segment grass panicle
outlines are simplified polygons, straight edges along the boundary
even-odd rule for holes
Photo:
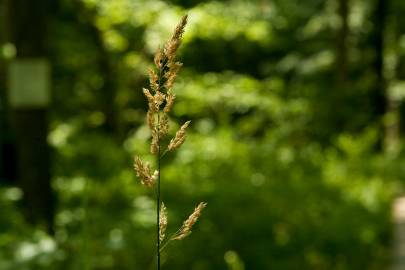
[[[161,244],[164,240],[166,235],[167,223],[168,223],[167,212],[166,208],[163,202],[162,202],[160,210],[160,215],[159,226],[160,224],[159,239],[159,240]]]
[[[148,187],[152,187],[155,184],[158,172],[159,171],[155,171],[153,175],[151,172],[151,169],[149,163],[144,163],[137,155],[134,159],[134,168],[136,172],[137,177],[139,178],[142,184]]]
[[[169,134],[170,128],[169,114],[174,104],[176,97],[172,90],[177,76],[183,64],[180,62],[176,61],[176,53],[181,44],[185,28],[188,19],[187,15],[182,17],[170,39],[161,47],[156,51],[154,59],[155,68],[149,69],[149,89],[144,88],[143,91],[148,103],[148,110],[146,116],[146,122],[150,130],[151,135],[150,152],[156,157],[157,169],[153,174],[150,164],[142,161],[140,157],[136,156],[134,160],[134,167],[137,176],[142,184],[147,187],[154,189],[156,197],[156,231],[157,235],[156,240],[156,247],[157,269],[160,270],[160,253],[172,240],[182,240],[190,234],[192,228],[197,221],[207,204],[202,202],[196,207],[194,211],[183,223],[179,230],[170,237],[166,237],[166,231],[168,224],[167,208],[161,199],[161,183],[162,179],[161,170],[161,160],[167,152],[171,152],[179,148],[186,141],[186,130],[192,121],[187,121],[183,124],[170,141],[163,149],[167,149],[162,153],[163,146],[162,139]]]
[[[183,223],[183,224],[178,233],[177,233],[170,239],[175,240],[181,240],[185,238],[189,235],[191,234],[192,230],[191,230],[194,225],[197,221],[198,219],[201,215],[202,210],[207,206],[207,203],[201,202],[194,210],[194,211]]]

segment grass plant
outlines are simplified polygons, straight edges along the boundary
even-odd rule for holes
[[[182,66],[181,62],[176,61],[176,52],[181,44],[182,38],[188,18],[186,14],[180,21],[176,27],[172,36],[164,45],[158,49],[154,57],[154,61],[155,67],[149,70],[150,89],[143,88],[143,92],[148,102],[147,123],[151,133],[150,153],[156,156],[157,169],[153,170],[150,164],[142,160],[139,156],[135,156],[134,161],[134,167],[137,176],[140,180],[141,184],[149,188],[153,189],[156,197],[156,249],[157,269],[160,270],[160,253],[173,241],[185,239],[192,232],[192,228],[200,216],[202,211],[207,205],[205,202],[200,202],[195,208],[192,214],[186,219],[178,230],[170,236],[166,237],[166,231],[168,223],[167,209],[161,198],[161,185],[163,178],[161,171],[161,160],[167,153],[172,152],[179,148],[185,142],[187,129],[191,122],[189,121],[185,122],[176,133],[174,137],[165,145],[163,139],[169,135],[169,114],[173,106],[176,97],[173,91],[173,86],[178,73]]]

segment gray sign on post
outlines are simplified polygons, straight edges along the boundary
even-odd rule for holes
[[[47,60],[38,58],[39,59],[32,59],[29,58],[25,59],[16,59],[10,63],[8,71],[8,78],[9,90],[8,94],[10,107],[17,109],[43,108],[48,106],[50,102],[50,66]]]

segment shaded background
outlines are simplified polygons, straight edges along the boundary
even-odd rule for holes
[[[184,64],[174,89],[177,97],[172,118],[178,122],[192,119],[192,124],[187,141],[177,153],[168,155],[163,165],[163,196],[169,211],[169,231],[174,231],[199,201],[207,201],[209,205],[190,238],[172,245],[163,255],[163,269],[221,270],[306,269],[388,269],[392,264],[393,227],[391,213],[392,200],[404,192],[405,158],[403,143],[405,80],[405,2],[401,0],[305,0],[200,1],[118,0],[1,0],[0,36],[0,269],[70,269],[154,269],[155,204],[150,193],[139,184],[132,169],[133,154],[147,155],[149,135],[145,122],[146,102],[140,90],[147,85],[147,69],[151,66],[154,50],[169,37],[174,26],[183,14],[188,13],[190,18],[179,57]],[[46,106],[17,108],[10,105],[9,68],[17,59],[46,59],[50,63],[52,101]]]

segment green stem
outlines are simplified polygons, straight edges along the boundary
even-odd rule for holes
[[[161,158],[163,158],[168,152],[167,148],[160,157]]]
[[[167,245],[171,242],[171,239],[170,239],[160,248],[160,252],[162,252]]]
[[[160,157],[160,140],[159,135],[160,129],[159,131],[160,121],[160,114],[158,113],[157,133],[158,143],[158,151],[157,158],[158,168],[157,195],[157,269],[160,270],[160,241],[159,237],[160,227],[160,203],[161,205],[160,198],[160,176],[161,172],[160,165],[161,158]]]
[[[157,131],[158,151],[157,156],[158,170],[157,191],[157,246],[157,269],[160,270],[160,239],[159,235],[160,231],[160,210],[161,200],[160,196],[161,164],[161,153],[160,132],[160,114],[158,111],[157,124]],[[159,90],[163,87],[163,83],[162,80],[164,76],[163,72],[168,62],[166,56],[163,60],[163,64],[159,69],[158,80],[158,84]]]
[[[166,242],[164,244],[160,249],[160,252],[162,252],[167,245],[173,240],[174,240],[174,236],[175,237],[180,233],[181,229],[181,228],[179,229],[169,237],[168,237]]]

